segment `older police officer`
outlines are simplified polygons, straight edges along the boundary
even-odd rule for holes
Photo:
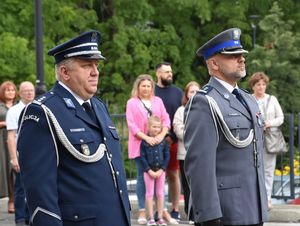
[[[33,226],[64,226],[68,225],[123,226],[130,225],[130,207],[126,185],[126,181],[118,136],[114,125],[105,106],[102,101],[92,96],[96,93],[99,75],[98,62],[104,58],[98,48],[101,34],[97,31],[89,31],[50,50],[48,54],[55,57],[56,65],[56,76],[58,80],[50,92],[38,98],[26,108],[21,118],[18,145],[20,167],[30,213],[31,217],[30,221]]]
[[[244,53],[248,53],[243,48],[240,42],[241,31],[237,28],[232,28],[220,33],[198,49],[197,54],[205,59],[210,76],[210,80],[203,90],[197,93],[187,106],[185,110],[186,129],[184,139],[187,152],[185,163],[185,170],[191,190],[191,197],[195,221],[197,226],[246,225],[262,225],[267,219],[267,198],[264,183],[264,176],[262,157],[263,150],[262,131],[263,124],[259,109],[253,97],[245,91],[238,88],[237,81],[246,75]]]

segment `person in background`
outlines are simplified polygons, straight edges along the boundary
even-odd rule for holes
[[[184,144],[187,151],[184,168],[191,193],[191,197],[195,226],[227,226],[232,225],[247,226],[261,226],[268,218],[267,205],[267,197],[264,178],[263,159],[263,137],[262,118],[256,101],[252,95],[238,87],[237,82],[246,76],[246,68],[244,54],[249,51],[244,50],[240,42],[241,30],[237,28],[231,28],[220,33],[201,46],[197,51],[198,56],[204,57],[210,78],[209,82],[191,99],[185,109],[185,125]]]
[[[6,117],[7,139],[7,143],[10,156],[10,161],[13,169],[15,173],[14,200],[15,212],[15,219],[16,225],[24,225],[29,224],[29,217],[28,208],[26,202],[25,192],[23,187],[22,182],[25,182],[21,179],[20,172],[20,167],[17,152],[17,147],[16,138],[18,134],[18,122],[22,111],[28,104],[34,100],[35,94],[35,89],[33,84],[29,81],[25,81],[20,84],[19,88],[19,92],[20,100],[17,104],[11,107],[8,111]]]
[[[137,179],[136,191],[138,200],[139,213],[138,220],[138,224],[146,224],[147,222],[145,208],[145,194],[144,171],[141,159],[141,151],[140,153],[141,142],[144,141],[151,146],[157,145],[163,141],[170,127],[170,120],[163,103],[159,97],[154,96],[154,87],[155,85],[151,75],[143,74],[137,77],[134,83],[130,98],[127,102],[126,109],[126,118],[129,131],[128,146],[128,151],[129,159],[134,159],[136,167]],[[148,116],[155,115],[161,118],[162,124],[162,131],[154,137],[149,136],[147,133]]]
[[[50,91],[40,96],[32,103],[25,108],[20,121],[20,127],[17,148],[18,146],[20,167],[30,213],[30,226],[77,226],[81,225],[88,226],[127,226],[131,225],[130,214],[130,206],[120,143],[116,128],[111,119],[106,106],[100,99],[94,96],[97,91],[99,75],[99,61],[104,59],[98,47],[101,36],[97,30],[90,30],[49,50],[48,55],[55,57],[55,71],[57,81]]]
[[[16,100],[17,94],[17,90],[16,85],[10,81],[6,81],[1,84],[0,89],[0,168],[1,166],[0,173],[1,171],[0,180],[0,197],[4,197],[8,196],[8,213],[13,213],[15,212],[13,195],[14,191],[14,177],[12,168],[10,163],[10,159],[7,143],[7,141],[6,116],[8,109],[14,105]]]
[[[190,195],[190,191],[186,178],[184,170],[184,165],[186,154],[186,150],[184,146],[183,138],[184,132],[184,110],[186,105],[189,100],[196,92],[200,90],[200,85],[195,81],[191,81],[186,85],[182,101],[182,106],[179,107],[176,112],[174,116],[173,123],[173,128],[176,135],[178,139],[178,148],[177,159],[179,160],[180,164],[180,171],[181,185],[183,190],[184,198],[184,210],[187,215],[188,215],[189,202]],[[193,224],[193,219],[192,212],[189,218],[191,220],[189,224]]]
[[[173,130],[172,124],[175,112],[181,105],[182,98],[183,94],[182,90],[177,87],[173,84],[173,73],[172,68],[170,63],[164,62],[156,65],[156,72],[157,82],[155,88],[155,95],[159,97],[163,100],[164,105],[170,117],[171,124],[171,128],[166,138],[170,146],[170,159],[169,164],[167,170],[167,178],[171,200],[172,205],[170,214],[173,219],[180,220],[179,207],[179,200],[181,191],[180,187],[179,168],[180,168],[178,159],[177,161],[178,142],[177,138]],[[165,218],[170,218],[168,213],[164,212]]]
[[[160,225],[159,226],[167,225],[162,216],[164,203],[164,193],[165,177],[165,173],[169,160],[170,155],[169,150],[169,146],[165,140],[157,144],[152,146],[143,140],[141,144],[141,159],[144,169],[144,176],[146,191],[146,210],[148,214],[149,219],[146,226]],[[152,137],[156,137],[160,133],[162,129],[162,125],[160,117],[153,115],[148,118],[148,136]],[[153,201],[154,189],[156,196],[156,204],[158,215],[158,220],[156,223],[154,219],[153,208]]]
[[[264,119],[264,130],[271,127],[278,127],[283,124],[284,120],[284,115],[281,107],[276,97],[268,94],[266,92],[267,87],[269,83],[269,77],[263,72],[256,72],[250,77],[249,82],[250,87],[253,91],[253,95],[257,101],[259,107]],[[264,159],[265,181],[268,198],[268,208],[271,209],[272,207],[272,202],[271,198],[273,183],[275,167],[276,167],[276,154],[268,153],[265,146],[264,153]]]

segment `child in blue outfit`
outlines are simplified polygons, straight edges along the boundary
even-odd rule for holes
[[[146,207],[147,213],[149,217],[149,221],[147,222],[147,226],[158,225],[160,226],[167,225],[165,221],[163,220],[162,215],[164,203],[164,193],[165,175],[165,171],[167,167],[170,158],[169,149],[168,143],[164,139],[162,142],[153,146],[150,145],[144,141],[142,141],[141,146],[141,160],[143,164],[145,172],[144,173],[144,178],[146,190]],[[148,132],[149,136],[154,137],[160,133],[162,129],[162,124],[160,118],[157,116],[150,116],[148,119]],[[153,212],[153,203],[154,189],[156,193],[156,205],[158,214],[158,218],[157,225],[154,219]]]

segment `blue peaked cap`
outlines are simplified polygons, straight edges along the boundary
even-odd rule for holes
[[[240,41],[241,31],[239,28],[231,28],[220,33],[207,42],[196,51],[197,55],[202,57],[203,56],[205,60],[218,53],[221,54],[226,54],[230,55],[235,54],[239,54],[248,53],[248,51],[243,49],[243,48]]]
[[[53,56],[54,56],[56,64],[60,62],[65,59],[67,59],[73,57],[84,59],[97,59],[101,60],[106,58],[101,55],[101,51],[98,48],[98,44],[101,40],[101,36],[99,32],[95,30],[93,30],[83,33],[76,37],[70,40],[55,47],[48,51],[48,55]]]

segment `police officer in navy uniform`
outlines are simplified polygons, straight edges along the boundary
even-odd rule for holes
[[[191,192],[191,197],[195,222],[196,226],[251,225],[262,225],[267,219],[267,198],[264,180],[263,159],[262,161],[263,147],[262,130],[263,126],[262,119],[257,103],[251,95],[237,86],[237,81],[246,75],[244,54],[248,52],[242,48],[240,41],[241,30],[237,28],[232,28],[220,33],[198,49],[197,54],[205,59],[209,73],[211,77],[207,85],[192,98],[185,109],[185,132],[184,139],[187,152],[185,163],[185,169]]]
[[[50,50],[48,54],[55,57],[56,65],[56,76],[58,81],[50,91],[37,99],[25,109],[21,117],[18,141],[18,147],[22,181],[23,181],[30,213],[30,223],[34,226],[109,226],[123,226],[130,225],[130,205],[126,185],[126,181],[118,134],[106,107],[102,101],[92,95],[96,94],[99,75],[98,66],[100,60],[104,59],[97,46],[100,40],[100,33],[96,31],[88,31]]]

